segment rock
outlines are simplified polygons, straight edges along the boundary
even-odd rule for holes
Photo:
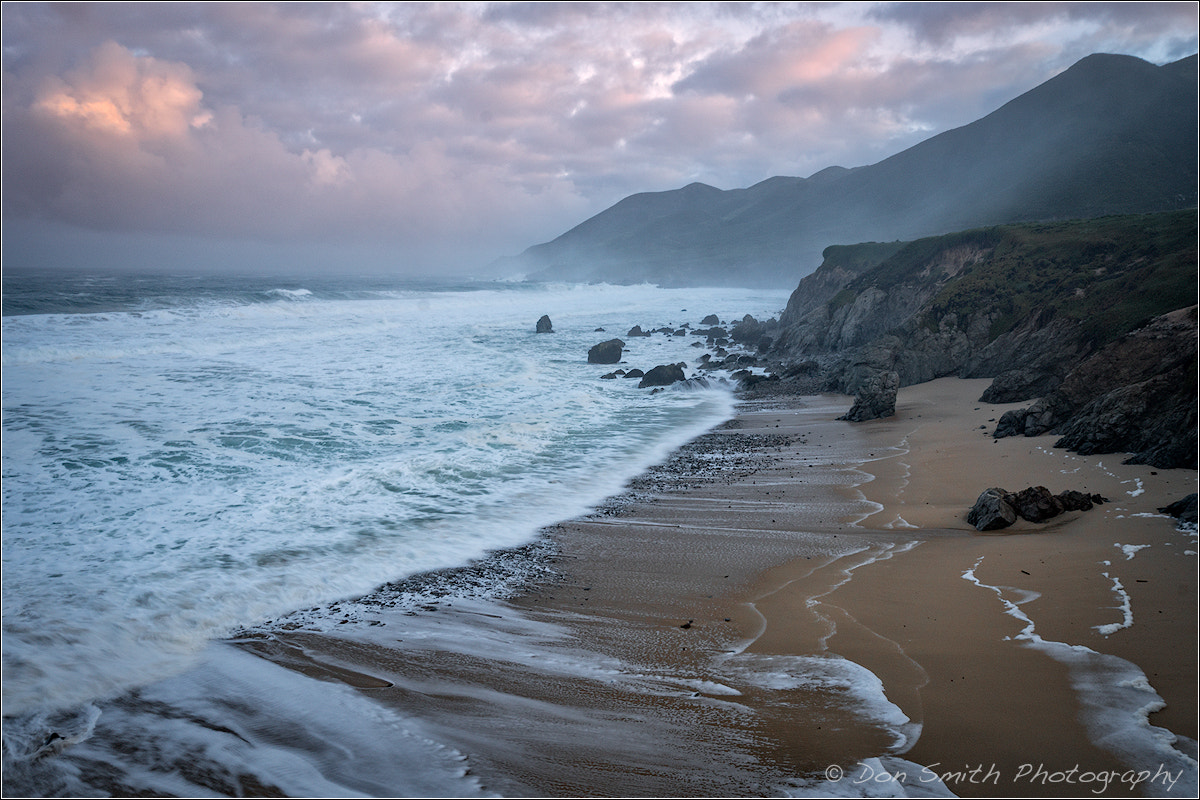
[[[1197,494],[1193,493],[1180,500],[1172,503],[1165,507],[1157,509],[1162,513],[1167,514],[1178,519],[1182,522],[1189,523],[1193,525],[1197,525]]]
[[[693,331],[693,335],[699,336],[703,336],[708,340],[714,342],[719,339],[723,339],[728,337],[728,333],[724,328],[718,327],[713,327],[706,329],[698,329]]]
[[[813,360],[805,360],[788,366],[783,373],[783,378],[791,378],[799,376],[810,376],[816,374],[820,369],[819,363]]]
[[[627,336],[632,337],[649,337],[652,333],[649,331],[643,331],[640,325],[636,325],[628,331]]]
[[[1024,435],[1026,420],[1029,413],[1029,408],[1008,410],[1000,418],[993,434],[995,440],[1011,436]]]
[[[704,317],[701,321],[700,325],[712,326],[720,325],[720,321],[717,315],[711,314]]]
[[[740,379],[740,386],[744,389],[750,389],[763,383],[774,381],[779,381],[779,376],[774,374],[768,375],[758,375],[750,374]]]
[[[1006,498],[1010,495],[1006,490],[999,488],[989,488],[981,494],[967,516],[967,522],[980,531],[998,530],[1009,526],[1015,522],[1018,514]]]
[[[551,320],[548,315],[544,315],[536,322],[536,333],[552,333],[553,331]]]
[[[616,379],[618,376],[616,372],[612,372],[601,376],[601,379]]]
[[[1042,370],[1021,368],[1007,371],[997,376],[980,397],[981,402],[1001,404],[1024,401],[1047,395],[1059,386],[1062,381],[1061,377]]]
[[[967,521],[979,530],[995,530],[1009,526],[1019,517],[1028,521],[1040,523],[1057,516],[1066,511],[1085,511],[1108,500],[1097,494],[1088,494],[1073,490],[1064,491],[1058,495],[1053,495],[1044,486],[1025,488],[1016,494],[995,486],[984,491],[968,514]]]
[[[899,375],[894,371],[879,371],[868,368],[862,369],[855,367],[856,372],[851,378],[852,391],[855,396],[855,401],[849,412],[838,419],[857,422],[894,416],[896,397],[899,386]]]
[[[589,349],[588,356],[588,363],[607,364],[612,364],[619,363],[625,343],[619,339],[613,339],[596,345]]]
[[[759,321],[751,315],[746,314],[741,321],[735,324],[729,334],[730,338],[739,343],[748,346],[760,346],[764,351],[769,348],[774,339],[766,335],[778,328],[778,322],[774,319],[764,322]],[[766,346],[762,347],[765,339]]]
[[[1090,495],[1074,490],[1069,490],[1063,492],[1056,496],[1063,507],[1064,511],[1084,511],[1092,509],[1094,504]]]
[[[639,384],[639,388],[658,386],[666,386],[686,379],[681,364],[657,365],[646,373]]]
[[[645,373],[641,370],[636,368],[628,371],[624,376],[626,378],[640,378],[644,377]]]
[[[1043,522],[1062,513],[1064,509],[1062,502],[1042,486],[1025,488],[1014,495],[1010,495],[1005,498],[1014,508],[1020,517],[1032,522]]]

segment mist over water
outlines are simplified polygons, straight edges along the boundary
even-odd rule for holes
[[[771,316],[784,304],[780,293],[512,284],[386,286],[378,282],[58,276],[53,283],[6,274],[4,332],[4,698],[6,715],[60,708],[110,695],[186,669],[207,641],[279,614],[367,592],[387,580],[466,563],[492,550],[524,544],[546,525],[585,511],[670,450],[730,415],[733,401],[728,389],[653,394],[629,381],[599,381],[608,368],[585,363],[588,346],[638,325],[697,323],[705,314]],[[628,366],[649,367],[695,357],[690,338],[629,339]],[[556,334],[536,335],[533,324],[544,312],[553,318]]]

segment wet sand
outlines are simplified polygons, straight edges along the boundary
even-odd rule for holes
[[[1053,448],[1053,437],[993,440],[987,434],[1006,408],[976,401],[988,382],[946,379],[902,389],[895,418],[855,424],[838,421],[850,398],[823,396],[749,402],[732,422],[692,443],[594,515],[555,526],[553,572],[510,600],[446,604],[410,618],[386,620],[388,636],[370,642],[298,631],[251,643],[253,651],[294,668],[344,681],[417,718],[465,755],[486,790],[510,796],[691,796],[866,795],[897,788],[874,784],[906,772],[909,792],[947,789],[957,795],[1117,796],[1166,793],[1166,778],[1149,790],[1099,778],[1146,762],[1150,729],[1136,713],[1102,713],[1116,704],[1163,699],[1149,723],[1188,739],[1179,745],[1196,755],[1196,541],[1154,510],[1196,490],[1196,472],[1120,465],[1119,456],[1079,457]],[[977,534],[964,520],[978,493],[992,485],[1017,490],[1032,485],[1101,493],[1113,502],[1040,525],[1022,522],[997,534]],[[1161,763],[1176,774],[1188,758],[1171,749]],[[1132,683],[1114,693],[1081,687],[1106,681]],[[1194,793],[1194,771],[1173,791]],[[1125,673],[1139,669],[1154,692]]]

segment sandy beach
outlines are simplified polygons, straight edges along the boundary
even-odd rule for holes
[[[1007,407],[977,402],[988,381],[945,379],[902,389],[893,418],[856,424],[836,420],[850,404],[842,395],[748,401],[734,420],[693,442],[596,513],[552,528],[552,570],[517,597],[502,601],[444,603],[387,622],[377,642],[295,631],[245,645],[271,660],[351,685],[418,719],[463,754],[482,792],[514,796],[729,796],[933,794],[968,796],[1183,796],[1196,792],[1196,539],[1156,509],[1197,489],[1195,472],[1122,465],[1118,455],[1082,457],[1053,448],[1053,437],[994,440],[988,434]],[[992,485],[1014,490],[1037,485],[1099,493],[1111,502],[1039,525],[1022,521],[999,533],[979,534],[965,520],[978,493]]]

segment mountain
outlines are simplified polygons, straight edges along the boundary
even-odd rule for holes
[[[534,279],[702,285],[790,286],[820,263],[822,250],[830,244],[910,239],[995,224],[1162,211],[1193,207],[1197,200],[1197,56],[1159,67],[1129,55],[1092,55],[976,122],[938,135],[874,165],[848,169],[832,166],[807,178],[774,177],[744,189],[723,190],[695,182],[678,190],[631,195],[553,240],[505,261],[505,267]]]
[[[789,391],[819,372],[821,387],[855,394],[864,376],[893,374],[895,384],[908,385],[946,376],[995,379],[980,400],[999,404],[1035,400],[1030,407],[1004,414],[995,436],[1061,434],[1059,445],[1083,453],[1130,452],[1132,461],[1162,467],[1197,467],[1197,214],[1190,210],[974,229],[905,243],[829,247],[823,265],[800,281],[769,340],[761,340],[758,347],[779,365],[778,390]],[[787,367],[809,363],[802,372]]]

